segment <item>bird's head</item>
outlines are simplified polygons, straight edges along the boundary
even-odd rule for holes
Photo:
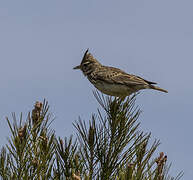
[[[83,58],[80,65],[77,66],[72,69],[80,69],[84,74],[85,75],[89,74],[90,73],[97,67],[101,65],[92,55],[91,53],[88,53],[88,48],[84,54]]]

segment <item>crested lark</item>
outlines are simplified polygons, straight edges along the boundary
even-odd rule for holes
[[[74,69],[80,69],[83,73],[94,86],[103,93],[109,95],[124,98],[127,96],[131,95],[131,94],[143,89],[152,89],[160,91],[167,93],[169,91],[160,88],[154,85],[157,83],[148,81],[140,77],[134,75],[128,74],[125,72],[117,68],[112,67],[104,66],[97,61],[92,55],[92,54],[88,53],[88,48],[84,55],[81,64],[78,66],[74,67]]]

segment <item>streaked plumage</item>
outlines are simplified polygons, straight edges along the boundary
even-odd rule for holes
[[[83,73],[94,86],[99,90],[105,94],[118,97],[125,97],[131,95],[131,94],[143,89],[153,89],[164,92],[168,92],[167,91],[158,87],[153,84],[157,84],[156,83],[148,81],[140,77],[134,75],[128,74],[125,72],[117,68],[112,67],[104,66],[97,61],[92,55],[91,53],[88,53],[88,49],[85,53],[81,63],[79,66],[74,67],[74,69],[80,69]]]

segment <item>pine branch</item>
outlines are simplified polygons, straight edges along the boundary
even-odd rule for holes
[[[162,153],[155,159],[155,152],[160,143],[158,139],[152,142],[150,133],[145,133],[139,130],[140,125],[138,118],[141,112],[139,108],[135,106],[135,102],[137,95],[124,99],[115,98],[104,95],[94,91],[94,95],[102,110],[97,109],[97,114],[93,114],[88,122],[80,119],[73,124],[77,132],[77,136],[74,140],[72,137],[68,138],[56,138],[55,133],[50,127],[53,118],[49,112],[49,106],[47,101],[40,102],[36,102],[31,114],[30,112],[24,122],[22,113],[18,119],[14,113],[12,115],[13,122],[6,118],[9,128],[11,132],[11,136],[8,140],[8,144],[1,150],[0,157],[0,177],[6,180],[11,179],[52,179],[57,180],[61,179],[72,180],[101,180],[179,180],[183,174],[181,171],[175,178],[169,175],[170,166],[167,166],[167,157]]]

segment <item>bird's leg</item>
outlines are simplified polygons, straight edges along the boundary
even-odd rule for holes
[[[119,99],[117,100],[124,101],[126,97],[126,96],[122,96],[117,98]]]

